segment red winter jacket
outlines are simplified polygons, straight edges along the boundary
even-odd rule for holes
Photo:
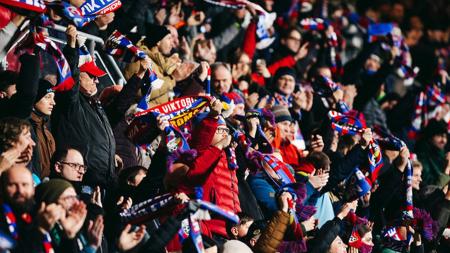
[[[226,210],[232,211],[235,213],[241,212],[238,194],[238,183],[236,175],[236,171],[229,169],[227,159],[224,151],[210,145],[213,136],[217,127],[217,119],[210,117],[206,117],[193,131],[191,143],[191,147],[197,149],[198,155],[194,161],[189,165],[189,169],[186,175],[186,179],[184,179],[177,189],[191,195],[194,191],[194,187],[199,186],[203,186],[203,200],[211,202]],[[225,222],[224,218],[212,216],[212,220],[203,222],[201,224],[202,233],[206,235],[213,233],[218,234],[222,236],[227,237]]]

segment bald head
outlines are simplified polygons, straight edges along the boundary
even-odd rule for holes
[[[2,174],[2,180],[4,197],[12,204],[16,206],[26,205],[28,203],[33,200],[34,194],[34,188],[32,176],[31,172],[23,165],[16,165],[6,171]]]
[[[232,83],[232,75],[230,71],[226,66],[222,64],[219,64],[213,68],[212,77],[214,87],[215,91],[219,94],[222,94],[226,92],[230,92],[230,90]]]

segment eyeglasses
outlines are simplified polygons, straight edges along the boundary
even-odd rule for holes
[[[86,172],[87,168],[87,166],[81,164],[68,162],[60,161],[59,162],[59,163],[67,165],[73,169],[75,169],[79,172]]]
[[[61,197],[60,200],[64,202],[79,200],[79,196],[77,195],[71,195],[69,196]]]
[[[230,132],[231,131],[227,128],[219,128],[221,127],[217,128],[216,133],[218,134],[222,134],[226,133],[229,134]]]

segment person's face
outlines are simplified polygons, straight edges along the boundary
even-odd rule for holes
[[[97,88],[98,78],[90,75],[89,74],[85,72],[81,72],[80,75],[80,91],[85,95],[89,97],[94,96],[97,92]]]
[[[0,94],[0,99],[6,98],[8,99],[12,97],[17,91],[16,88],[16,86],[17,85],[13,84],[7,87],[5,91],[1,91]]]
[[[219,125],[217,129],[211,142],[213,144],[215,144],[219,142],[225,138],[229,135],[229,130],[227,126],[225,125]]]
[[[281,137],[284,140],[288,140],[290,135],[291,123],[290,121],[284,121],[276,123],[278,128],[279,128]]]
[[[346,253],[347,246],[342,240],[338,235],[331,244],[328,252],[331,253]]]
[[[241,238],[247,235],[248,231],[250,227],[253,223],[255,221],[249,221],[247,222],[239,225],[237,231],[238,229],[238,233],[237,237],[240,238]]]
[[[172,48],[177,48],[179,45],[179,38],[177,29],[175,27],[171,26],[167,25],[169,26],[166,26],[170,32],[172,41]]]
[[[239,59],[237,63],[238,70],[239,69],[241,69],[246,74],[250,72],[251,60],[248,56],[247,54],[242,54]]]
[[[332,74],[330,68],[324,67],[322,67],[318,69],[318,74],[322,76],[324,76],[330,79],[332,79]]]
[[[66,158],[62,160],[55,163],[55,171],[63,178],[69,181],[74,181],[78,182],[82,181],[84,175],[86,171],[86,167],[85,167],[83,158],[80,152],[73,149],[69,149]]]
[[[301,41],[301,35],[298,31],[294,30],[295,31],[291,31],[288,37],[284,39],[283,40],[282,42],[291,52],[296,53],[300,49]]]
[[[77,194],[74,188],[72,187],[68,187],[60,196],[57,202],[67,211],[69,211],[72,207],[75,204],[79,202]]]
[[[7,173],[8,173],[6,185],[5,184],[6,189],[5,193],[6,193],[8,199],[14,204],[19,205],[23,205],[31,199],[33,198],[34,194],[34,189],[33,180],[30,172],[24,167],[12,167]]]
[[[22,164],[28,164],[32,157],[33,149],[33,147],[37,144],[33,141],[30,130],[29,128],[24,128],[26,129],[23,129],[18,139],[14,144],[15,148],[16,148],[21,151],[20,159]]]
[[[422,172],[422,168],[419,164],[418,166],[413,166],[412,184],[412,188],[416,190],[420,190],[420,184],[422,181],[422,176],[421,178]]]
[[[213,82],[214,88],[218,94],[222,94],[230,91],[230,90],[232,83],[232,76],[230,72],[227,68],[223,66],[219,66],[214,72],[212,78],[213,78]]]
[[[439,149],[442,150],[444,149],[447,143],[447,136],[444,132],[443,134],[434,135],[431,140],[432,144]]]
[[[372,238],[372,232],[370,231],[365,234],[364,235],[361,239],[363,243],[369,246],[374,246]]]
[[[380,66],[380,62],[376,59],[375,59],[372,57],[371,57],[367,59],[365,63],[365,69],[368,70],[375,72],[379,70]]]
[[[170,55],[173,48],[173,44],[172,35],[169,33],[161,40],[157,43],[158,50],[165,56],[169,56]]]
[[[37,102],[34,106],[36,110],[44,114],[45,115],[50,116],[52,112],[53,108],[56,104],[54,99],[54,95],[55,96],[53,92],[49,92],[51,93],[48,93]]]
[[[290,95],[294,92],[295,86],[295,80],[293,76],[289,75],[283,75],[277,80],[277,84],[278,90],[282,93],[286,95]]]

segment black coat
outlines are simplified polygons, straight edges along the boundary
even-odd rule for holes
[[[99,185],[103,188],[114,182],[115,176],[115,163],[114,159],[116,146],[112,130],[106,114],[99,101],[94,98],[84,96],[79,90],[80,84],[78,80],[78,50],[73,48],[65,47],[64,53],[69,63],[74,78],[76,83],[71,90],[56,94],[56,106],[52,116],[53,127],[52,130],[56,141],[57,149],[71,146],[80,150],[86,161],[88,168],[84,178],[84,183],[91,186]]]

